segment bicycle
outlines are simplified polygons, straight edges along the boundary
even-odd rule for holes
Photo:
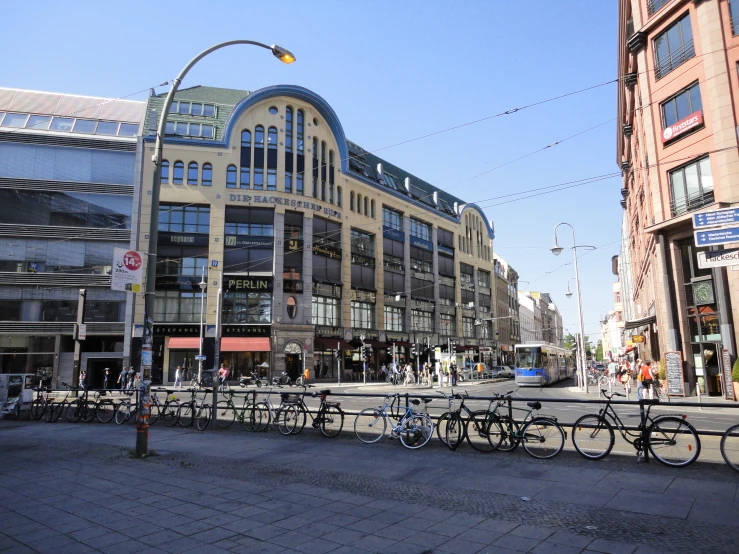
[[[31,405],[30,416],[32,420],[39,420],[45,415],[47,410],[53,405],[53,401],[50,395],[51,390],[50,387],[40,387],[42,386],[33,389],[37,392],[37,396],[33,401]]]
[[[451,395],[447,396],[442,391],[437,391],[442,397],[448,401],[449,410],[441,415],[437,420],[436,427],[436,432],[439,440],[452,450],[456,450],[465,438],[466,420],[460,415],[463,409],[470,418],[473,413],[464,405],[464,397],[469,395],[466,390],[464,396],[459,393],[455,394],[452,389]],[[455,406],[456,399],[461,401],[459,405]]]
[[[73,388],[65,382],[60,383],[67,389],[64,399],[60,402],[52,401],[46,410],[45,417],[46,421],[50,423],[55,423],[61,416],[61,415],[65,410],[68,403],[67,400]]]
[[[404,447],[411,449],[418,449],[427,444],[433,434],[434,424],[430,416],[425,411],[426,405],[433,400],[426,398],[420,399],[412,399],[410,405],[405,408],[405,412],[396,424],[391,424],[390,438],[399,438]],[[369,444],[379,441],[386,433],[388,422],[391,416],[387,412],[388,408],[393,412],[400,396],[398,393],[386,396],[383,406],[362,410],[356,417],[354,424],[355,434],[360,441]],[[424,405],[422,412],[416,412],[413,408],[419,406],[422,401]]]
[[[344,414],[339,402],[328,402],[327,397],[332,392],[328,389],[312,393],[312,398],[320,397],[321,402],[315,417],[310,412],[304,401],[305,394],[310,385],[303,385],[304,391],[302,395],[297,397],[297,402],[291,403],[282,410],[283,425],[289,432],[285,434],[297,434],[301,432],[305,425],[307,413],[311,418],[313,428],[319,429],[324,436],[330,438],[336,437],[343,430]],[[293,413],[291,406],[296,407]]]
[[[720,443],[720,448],[722,456],[729,467],[739,472],[739,423],[727,429],[725,433],[722,435]]]
[[[106,395],[104,391],[95,391],[93,401],[89,401],[89,391],[85,388],[82,396],[69,404],[67,408],[66,415],[67,420],[73,423],[81,421],[90,422],[96,419],[101,423],[107,423],[111,421],[115,415],[116,411],[116,407],[112,400],[100,398]]]
[[[654,378],[652,385],[651,385],[654,397],[661,402],[670,402],[670,397],[668,393],[667,389],[658,378]]]
[[[217,404],[216,421],[216,425],[220,428],[228,428],[234,423],[236,419],[243,425],[247,431],[255,432],[262,429],[262,421],[263,413],[256,401],[257,391],[251,391],[245,396],[243,405],[239,410],[234,403],[233,398],[235,393],[231,390],[224,392],[226,400]]]
[[[515,421],[511,416],[498,414],[496,410],[511,401],[510,395],[504,395],[497,400],[493,419],[488,430],[488,437],[494,449],[510,452],[516,449],[522,443],[524,450],[531,456],[538,459],[549,459],[554,457],[562,451],[566,438],[566,433],[559,424],[555,417],[539,415],[538,412],[541,408],[541,403],[537,401],[526,403],[530,409],[514,407],[510,409],[527,412],[522,421]],[[532,415],[535,411],[538,415]]]
[[[611,405],[612,398],[616,396],[624,397],[619,393],[607,394],[607,391],[601,391],[607,399],[606,405],[597,414],[587,414],[578,419],[573,426],[572,439],[575,448],[583,457],[593,460],[602,459],[610,453],[615,443],[613,424],[617,427],[623,439],[634,446],[639,457],[646,447],[655,459],[670,467],[685,467],[694,462],[700,454],[701,444],[696,429],[682,416],[659,415],[654,418],[650,416],[651,407],[659,403],[659,400],[642,400],[640,404],[642,413],[642,420],[638,426],[636,434],[626,429],[622,421]],[[647,404],[646,415],[643,410],[643,404]],[[648,423],[646,430],[642,427]]]
[[[187,427],[195,424],[198,430],[202,431],[207,428],[210,418],[210,405],[205,403],[205,395],[201,400],[196,400],[196,396],[198,392],[196,389],[189,389],[191,392],[191,399],[180,404],[178,411],[177,422],[183,427]],[[203,392],[207,395],[213,391],[206,388]]]
[[[153,425],[161,418],[164,420],[166,425],[172,427],[176,422],[176,417],[179,403],[174,395],[170,395],[163,405],[159,400],[156,392],[152,392],[149,419],[149,426]],[[116,407],[115,419],[117,424],[122,424],[128,421],[137,414],[138,405],[133,406],[130,399],[123,399]],[[163,392],[166,389],[156,389]]]

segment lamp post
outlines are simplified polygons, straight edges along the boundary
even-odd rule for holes
[[[272,51],[273,55],[285,63],[295,62],[295,57],[287,50],[276,45],[267,45],[259,42],[247,40],[234,40],[217,44],[203,51],[192,59],[180,72],[172,82],[171,87],[166,97],[159,119],[154,153],[152,160],[154,167],[152,187],[151,191],[150,224],[148,238],[149,244],[147,258],[146,285],[144,315],[144,327],[142,344],[140,393],[137,414],[136,456],[141,457],[148,455],[148,438],[151,372],[153,344],[153,315],[154,311],[158,226],[158,219],[162,156],[167,117],[172,102],[180,84],[193,66],[204,57],[215,51],[228,46],[241,44],[261,47]]]
[[[578,264],[577,248],[586,248],[595,249],[595,247],[584,245],[577,246],[574,228],[570,223],[563,222],[556,225],[554,229],[554,245],[550,251],[556,256],[560,255],[564,249],[559,246],[557,239],[557,228],[563,225],[569,226],[572,232],[575,274],[578,314],[580,333],[579,345],[580,351],[580,356],[578,356],[578,362],[580,365],[580,373],[581,383],[580,387],[584,392],[588,393],[588,385],[586,375],[586,362],[584,346],[584,332],[581,297]],[[568,282],[568,293],[569,291],[569,280]]]
[[[198,387],[202,382],[203,358],[204,360],[203,351],[203,338],[204,316],[204,309],[205,291],[207,287],[207,283],[205,279],[205,267],[203,267],[201,281],[199,285],[201,292],[200,328],[199,341],[199,351],[198,360],[199,364],[198,371]]]

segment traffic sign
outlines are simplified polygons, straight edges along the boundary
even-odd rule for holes
[[[196,355],[194,359],[197,361],[204,361],[208,358],[206,356],[202,355],[198,355],[197,357]]]
[[[736,207],[693,214],[693,225],[694,229],[699,229],[709,227],[719,226],[739,223],[739,207]]]
[[[696,246],[704,246],[717,245],[736,242],[739,242],[739,227],[729,227],[725,228],[699,231],[694,231],[695,243]]]
[[[702,269],[735,265],[739,262],[739,248],[734,248],[734,249],[697,252],[698,266]]]

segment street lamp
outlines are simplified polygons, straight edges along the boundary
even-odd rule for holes
[[[295,56],[287,50],[277,45],[271,45],[249,40],[234,40],[217,44],[201,52],[188,63],[171,83],[171,87],[166,97],[159,119],[154,152],[152,159],[154,165],[153,180],[151,192],[150,223],[148,238],[148,246],[144,316],[144,327],[142,344],[140,394],[137,413],[136,456],[141,457],[148,455],[148,437],[151,371],[153,346],[153,316],[154,312],[158,227],[158,219],[161,173],[161,165],[167,117],[175,95],[181,82],[196,63],[209,54],[224,47],[235,45],[254,45],[269,50],[281,61],[288,64],[295,62]]]
[[[588,385],[586,375],[586,362],[584,346],[584,331],[582,311],[580,286],[578,266],[578,261],[577,248],[588,248],[595,249],[595,247],[583,245],[577,245],[574,228],[571,224],[564,222],[557,224],[554,228],[554,245],[550,250],[557,257],[564,249],[558,244],[557,237],[557,228],[563,225],[569,226],[572,232],[575,274],[577,300],[580,331],[580,337],[579,341],[580,349],[580,356],[578,356],[578,362],[580,365],[580,373],[581,383],[580,387],[584,392],[588,393]],[[568,282],[568,293],[569,291],[569,280]]]
[[[568,280],[567,287],[567,291],[565,294],[565,295],[567,298],[571,298],[573,293],[570,290],[570,288],[569,283],[575,278],[571,278]]]
[[[204,311],[205,291],[207,287],[207,283],[205,279],[205,274],[206,270],[204,265],[202,271],[201,281],[199,285],[201,292],[200,328],[199,341],[199,353],[198,360],[199,364],[198,371],[198,387],[202,382],[202,378],[203,362],[204,358],[203,353],[203,337],[204,315]]]

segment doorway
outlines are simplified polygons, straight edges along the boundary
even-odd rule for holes
[[[285,361],[286,359],[286,372],[290,378],[294,381],[298,378],[302,370],[302,359],[300,354],[286,354]]]
[[[87,387],[91,389],[98,389],[103,388],[105,368],[109,369],[107,388],[117,388],[116,381],[121,370],[122,359],[118,358],[89,358],[87,362]]]

